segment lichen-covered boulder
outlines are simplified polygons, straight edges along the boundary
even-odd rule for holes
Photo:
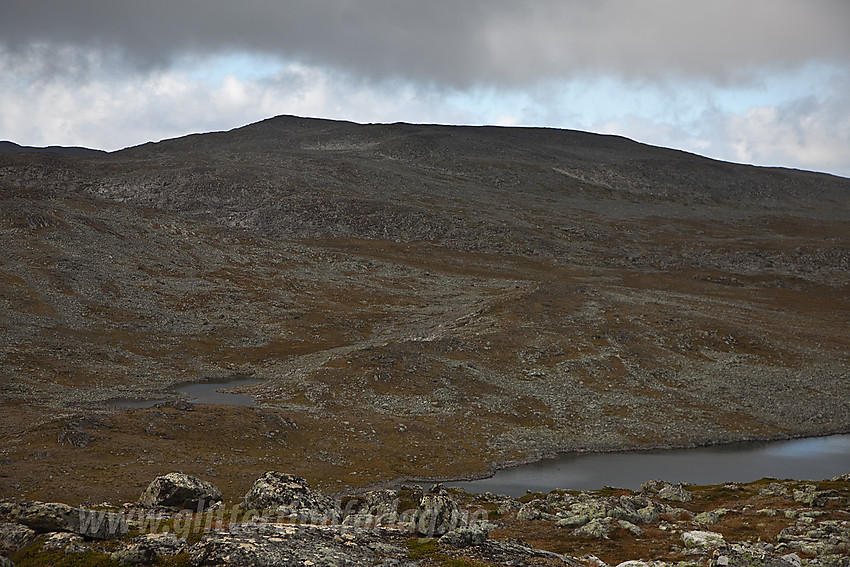
[[[656,496],[661,499],[670,501],[687,502],[693,500],[693,494],[685,489],[681,483],[674,484],[661,480],[652,480],[642,484],[641,488],[644,493],[649,495]]]
[[[17,511],[15,520],[35,531],[40,533],[61,531],[70,532],[75,532],[79,522],[79,510],[64,503],[47,503],[34,501],[25,503]]]
[[[336,523],[339,518],[339,510],[333,498],[319,490],[314,490],[304,478],[295,475],[273,471],[269,471],[262,475],[254,484],[244,498],[243,507],[247,509],[270,511],[277,514],[294,515],[303,521],[314,520],[318,523],[325,521]]]
[[[166,507],[178,509],[189,509],[195,511],[202,511],[222,500],[221,492],[212,484],[192,476],[181,473],[169,473],[153,480],[142,494],[138,502],[140,506],[149,508],[156,507]]]
[[[439,539],[440,543],[451,547],[462,548],[481,545],[487,540],[488,532],[484,526],[478,525],[470,525],[457,528],[450,531],[445,534]]]
[[[801,490],[793,490],[793,496],[794,500],[807,506],[816,507],[823,507],[832,502],[840,502],[840,493],[835,490],[818,490],[816,485],[809,484],[804,486]]]
[[[75,508],[63,503],[27,502],[18,509],[14,521],[40,533],[53,532],[67,532],[79,534],[90,538],[107,539],[120,537],[127,533],[127,524],[123,514],[101,510],[91,510],[83,508]]]
[[[609,517],[593,519],[578,529],[574,530],[573,534],[577,536],[585,536],[597,539],[608,539],[612,532],[614,532],[618,527],[617,521]]]
[[[111,554],[111,558],[128,565],[143,565],[152,564],[162,558],[175,555],[187,549],[187,539],[179,537],[172,533],[157,533],[143,534],[135,538],[125,547]]]
[[[772,547],[766,548],[759,543],[753,544],[745,542],[735,544],[728,544],[724,543],[716,547],[709,562],[709,567],[796,567],[802,563],[797,555],[792,558],[792,554],[780,557],[772,553]],[[825,557],[820,557],[812,564],[829,565],[834,563],[824,561]],[[840,560],[833,565],[841,565]]]
[[[279,567],[283,566],[368,567],[381,563],[373,549],[384,549],[393,547],[385,544],[377,545],[379,541],[372,530],[359,530],[352,532],[340,531],[334,527],[297,524],[264,525],[258,532],[251,529],[209,533],[189,548],[190,560],[192,567]]]
[[[417,533],[422,536],[433,537],[441,536],[453,530],[461,525],[461,512],[456,502],[446,495],[435,493],[427,493],[421,498],[415,519],[415,528]]]
[[[694,521],[702,526],[707,526],[716,523],[724,516],[730,513],[731,510],[724,508],[718,508],[718,509],[706,511],[698,514],[694,517]]]
[[[370,491],[357,495],[349,495],[343,498],[339,504],[342,520],[348,525],[366,525],[389,524],[397,522],[399,518],[399,510],[400,500],[397,491],[388,489]]]
[[[0,555],[11,555],[24,548],[34,541],[36,535],[35,531],[23,525],[15,523],[0,523]]]
[[[724,544],[724,539],[722,534],[714,532],[704,531],[689,531],[682,534],[682,540],[685,547],[691,549],[701,549],[715,547]]]

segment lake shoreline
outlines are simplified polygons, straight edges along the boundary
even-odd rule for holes
[[[565,457],[582,457],[620,455],[630,453],[645,455],[658,451],[684,451],[700,449],[731,447],[737,445],[783,443],[781,442],[823,439],[835,436],[850,435],[850,428],[844,428],[837,431],[813,436],[809,435],[775,436],[760,436],[746,440],[724,441],[671,445],[659,445],[648,447],[626,447],[607,450],[573,450],[548,452],[518,460],[496,463],[485,473],[474,473],[449,477],[419,477],[398,479],[385,483],[377,483],[364,490],[380,487],[396,487],[403,484],[420,483],[470,483],[490,479],[501,472]],[[469,490],[469,486],[464,486],[464,490]],[[848,470],[838,474],[850,471],[848,466]]]

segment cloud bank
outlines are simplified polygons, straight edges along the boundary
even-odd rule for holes
[[[0,137],[27,143],[80,143],[109,149],[188,132],[232,127],[280,113],[377,121],[523,124],[612,131],[644,141],[706,152],[723,159],[821,169],[850,176],[848,129],[850,69],[850,3],[840,0],[715,0],[708,2],[673,0],[465,0],[420,2],[389,0],[320,0],[277,2],[270,0],[152,0],[130,3],[107,0],[5,0],[0,21]]]

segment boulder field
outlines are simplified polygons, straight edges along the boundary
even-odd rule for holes
[[[244,496],[232,503],[211,483],[179,472],[156,477],[135,502],[118,507],[3,500],[0,504],[0,567],[50,565],[123,565],[268,567],[282,565],[368,566],[377,565],[440,565],[463,566],[500,565],[567,565],[574,567],[846,567],[850,564],[850,474],[819,482],[766,479],[750,483],[700,486],[654,480],[644,483],[640,492],[609,487],[594,491],[555,490],[547,494],[529,492],[519,499],[490,493],[472,494],[438,483],[426,490],[417,484],[349,494],[331,494],[313,488],[303,477],[272,470],[262,475]]]

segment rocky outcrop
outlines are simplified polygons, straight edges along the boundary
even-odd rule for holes
[[[515,515],[518,520],[552,520],[558,527],[580,529],[576,534],[603,538],[608,536],[614,529],[625,529],[633,533],[638,533],[642,530],[637,525],[655,522],[662,514],[674,517],[688,513],[684,510],[640,495],[626,495],[602,497],[587,493],[574,494],[553,492],[545,500],[535,499],[522,505]],[[586,529],[581,529],[589,524],[594,524]]]
[[[370,491],[360,495],[346,497],[340,505],[340,511],[343,525],[359,527],[394,524],[399,522],[404,511],[399,509],[400,501],[397,490],[380,490]]]
[[[430,492],[422,496],[415,517],[415,530],[419,535],[431,537],[441,536],[460,526],[462,522],[461,512],[459,506],[446,492],[441,484],[433,486]]]
[[[695,548],[697,549],[712,548],[724,543],[724,539],[722,534],[713,532],[696,530],[692,531],[689,531],[682,534],[682,542],[686,548]]]
[[[793,491],[793,497],[795,501],[809,506],[818,507],[823,507],[832,502],[836,502],[840,501],[839,494],[836,490],[818,490],[816,485],[808,484],[801,488],[803,489]]]
[[[439,538],[441,544],[453,547],[460,548],[480,546],[487,540],[488,534],[487,526],[477,525],[470,525],[457,528],[447,532]]]
[[[731,511],[725,508],[716,509],[700,513],[694,517],[694,521],[699,524],[708,526],[717,522],[724,516],[731,512]]]
[[[254,530],[247,527],[234,533],[217,533],[206,536],[189,550],[193,567],[214,567],[232,566],[245,567],[265,567],[313,565],[364,567],[379,564],[377,548],[386,554],[387,546],[376,546],[380,541],[380,535],[372,530],[343,531],[333,526],[279,525],[266,524]],[[395,548],[403,554],[403,548]]]
[[[329,496],[309,488],[303,478],[268,472],[257,485],[276,488],[256,492],[268,505],[263,510],[219,507],[202,515],[161,508],[154,510],[129,506],[122,509],[90,510],[50,502],[0,503],[0,543],[3,554],[38,553],[33,546],[65,555],[85,553],[87,558],[132,565],[188,564],[198,567],[212,566],[269,567],[279,565],[344,566],[482,564],[527,566],[564,564],[574,567],[794,567],[850,567],[850,524],[846,507],[850,486],[843,481],[820,484],[790,481],[749,483],[740,487],[690,487],[693,499],[684,510],[647,494],[621,490],[577,492],[558,491],[516,499],[492,494],[472,495],[436,484],[426,493],[419,486],[395,490],[378,490],[342,499],[343,521],[335,521],[333,516],[279,515],[279,509],[300,512],[334,505]],[[140,533],[134,537],[102,541],[111,517],[123,519],[116,523]],[[541,548],[554,541],[555,550],[574,549],[576,558],[531,546],[522,541],[536,541]],[[796,493],[815,494],[814,499],[795,499]],[[813,506],[819,496],[825,498],[822,506]],[[410,509],[398,511],[400,500]],[[382,514],[385,522],[373,521]]]
[[[129,565],[149,565],[164,557],[172,556],[184,551],[188,548],[186,539],[167,532],[163,533],[143,534],[135,538],[125,547],[111,554],[112,558],[121,563]]]
[[[793,554],[782,556],[777,555],[773,552],[774,548],[768,544],[752,544],[748,543],[736,544],[723,544],[715,546],[709,565],[711,567],[800,567],[801,561],[799,557]]]
[[[243,498],[243,508],[248,509],[262,510],[278,516],[282,515],[318,522],[319,518],[324,518],[330,521],[336,521],[340,514],[338,506],[332,498],[321,491],[312,489],[304,478],[294,475],[280,472],[270,471],[261,476]]]
[[[8,554],[10,555],[24,548],[34,541],[36,535],[35,531],[21,524],[4,522],[0,524],[0,555]]]
[[[813,515],[801,515],[795,525],[784,529],[779,533],[776,539],[787,548],[807,556],[814,555],[822,557],[850,556],[850,521],[823,520],[816,524],[812,523]]]
[[[185,474],[173,472],[156,478],[148,486],[139,499],[138,504],[143,507],[165,507],[178,509],[187,509],[195,511],[203,511],[223,499],[221,493],[213,484]]]
[[[101,510],[92,510],[84,508],[75,508],[63,503],[28,502],[12,510],[12,514],[17,522],[37,532],[67,532],[76,533],[90,538],[105,539],[119,537],[127,533],[127,526],[123,516],[118,513]]]
[[[643,493],[651,496],[655,496],[664,500],[682,502],[689,502],[693,499],[693,495],[684,488],[683,484],[679,483],[675,485],[666,481],[660,480],[651,480],[640,485]]]
[[[78,534],[66,532],[52,532],[44,535],[42,548],[48,550],[61,550],[67,553],[79,553],[90,549],[85,543],[85,539]]]
[[[28,502],[13,512],[17,522],[37,532],[49,532],[62,531],[75,532],[79,524],[79,514],[77,509],[63,503]]]

